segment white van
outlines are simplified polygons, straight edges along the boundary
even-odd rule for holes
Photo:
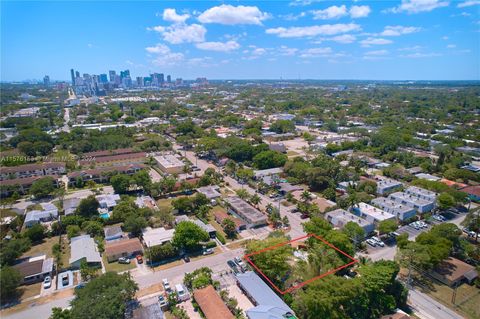
[[[177,294],[177,300],[180,302],[190,299],[190,296],[188,291],[184,285],[182,284],[176,284],[175,287]]]

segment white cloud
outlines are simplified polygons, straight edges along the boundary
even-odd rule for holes
[[[196,46],[198,49],[205,50],[213,51],[226,52],[232,51],[237,49],[241,46],[235,41],[229,41],[225,42],[209,42],[197,43]]]
[[[362,18],[366,17],[370,14],[371,10],[369,6],[365,5],[361,6],[352,6],[349,11],[351,18]]]
[[[157,44],[156,46],[144,48],[147,52],[156,55],[152,62],[154,65],[161,66],[171,66],[176,65],[180,63],[184,60],[184,55],[181,53],[172,52],[169,47],[163,44]]]
[[[325,0],[294,0],[289,3],[290,6],[307,6],[313,3],[324,1]]]
[[[314,16],[314,19],[319,19],[323,20],[330,19],[337,19],[339,18],[347,15],[347,9],[345,5],[341,5],[343,6],[331,6],[323,10],[319,10],[313,11],[312,12]]]
[[[398,51],[417,51],[422,49],[424,47],[417,45],[408,47],[400,48],[399,47]]]
[[[318,48],[312,48],[304,50],[302,52],[300,55],[301,58],[322,57],[324,57],[331,56],[333,52],[331,48],[329,47],[322,47]]]
[[[446,46],[449,50],[450,49],[456,48],[456,45],[454,44],[449,44]]]
[[[298,14],[292,14],[292,13],[284,15],[279,15],[278,17],[285,20],[290,21],[294,21],[298,20],[298,19],[306,16],[306,12],[301,12]]]
[[[384,45],[393,43],[393,41],[387,39],[379,38],[374,38],[370,37],[366,39],[359,42],[364,47],[368,47],[372,45]]]
[[[354,35],[348,34],[342,34],[344,35],[335,36],[331,38],[327,39],[328,40],[334,41],[339,43],[346,44],[355,42],[356,38]]]
[[[382,56],[390,54],[388,50],[375,50],[373,51],[368,51],[364,53],[364,55],[371,56]]]
[[[87,45],[88,48],[93,48],[93,44],[89,43]]]
[[[396,26],[386,26],[384,30],[380,35],[383,36],[397,36],[418,32],[422,29],[419,27],[407,27],[398,25]]]
[[[442,40],[447,40],[450,38],[448,36],[444,36],[443,35]]]
[[[285,46],[280,46],[279,50],[278,50],[280,55],[285,56],[292,56],[296,54],[296,53],[300,50],[296,48],[292,48]]]
[[[400,57],[411,58],[419,58],[436,57],[441,56],[441,54],[437,53],[422,53],[416,52],[418,53],[414,53],[405,55],[401,55]]]
[[[437,0],[402,0],[401,4],[397,7],[391,8],[385,11],[390,12],[397,13],[406,12],[410,14],[414,14],[422,12],[429,12],[437,8],[445,7],[449,5],[449,1]]]
[[[163,15],[163,20],[175,23],[184,23],[190,16],[189,14],[185,14],[181,15],[177,14],[175,9],[169,8],[168,8],[164,10]]]
[[[197,24],[188,25],[182,24],[176,24],[167,27],[157,26],[150,29],[160,33],[165,41],[173,44],[190,43],[204,42],[205,38],[205,35],[207,31],[205,27],[201,25]]]
[[[272,34],[282,38],[287,38],[310,37],[322,35],[334,35],[353,31],[357,31],[361,30],[360,25],[352,23],[348,24],[328,24],[311,26],[301,27],[292,27],[284,28],[286,27],[271,28],[266,30],[266,34]]]
[[[458,8],[462,8],[476,5],[480,5],[480,0],[469,0],[462,2],[457,5]]]
[[[210,8],[202,13],[198,18],[199,21],[203,23],[215,23],[227,25],[249,24],[258,25],[262,25],[262,21],[268,18],[270,14],[260,11],[258,7],[254,6],[244,6],[242,5],[238,6],[226,5],[222,4],[222,5]]]

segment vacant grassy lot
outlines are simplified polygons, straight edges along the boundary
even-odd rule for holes
[[[40,294],[42,285],[44,283],[40,282],[34,284],[21,286],[18,290],[22,293],[21,294],[20,300],[22,301],[32,297],[36,296]]]
[[[42,243],[36,245],[32,245],[32,247],[26,252],[21,257],[34,256],[42,254],[46,254],[48,258],[49,257],[53,257],[52,252],[52,248],[54,244],[59,242],[59,236],[49,238],[45,238]]]
[[[428,287],[422,287],[422,291],[444,304],[450,308],[454,309],[466,317],[473,319],[480,319],[480,290],[474,286],[471,286],[467,284],[463,284],[457,288],[455,304],[452,303],[453,289],[445,285],[437,283],[429,282]]]
[[[129,270],[136,268],[136,264],[135,260],[131,260],[130,263],[131,264],[121,264],[117,262],[115,262],[109,263],[106,258],[106,257],[105,253],[102,258],[106,271],[119,272],[121,272]]]

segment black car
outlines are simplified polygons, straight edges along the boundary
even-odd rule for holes
[[[186,255],[185,255],[182,257],[184,261],[188,263],[189,261],[190,263],[190,258]]]
[[[229,266],[236,274],[240,272],[235,262],[231,260],[228,260],[227,263]]]

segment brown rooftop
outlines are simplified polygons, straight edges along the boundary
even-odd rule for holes
[[[42,273],[42,269],[44,260],[37,260],[31,262],[27,260],[13,266],[13,268],[17,269],[21,274],[23,277],[27,277],[38,274]]]
[[[478,185],[476,186],[468,186],[464,188],[461,189],[461,191],[471,195],[480,196],[480,186]]]
[[[144,152],[135,152],[137,153],[132,153],[120,154],[108,156],[94,157],[90,159],[81,160],[80,163],[82,165],[87,165],[97,163],[101,163],[115,161],[134,159],[142,158],[146,157],[147,154]]]
[[[115,172],[125,172],[132,169],[142,169],[146,167],[144,164],[130,164],[128,165],[118,166],[100,167],[98,168],[79,171],[75,171],[68,174],[68,178],[73,178],[84,175],[101,175],[102,173]]]
[[[9,179],[1,181],[1,184],[5,186],[18,185],[23,185],[21,186],[30,185],[37,180],[48,177],[52,177],[55,181],[58,177],[57,175],[46,175],[44,176],[37,176],[22,178],[13,179]]]
[[[144,250],[143,249],[143,247],[140,242],[138,238],[131,238],[133,239],[128,239],[116,241],[114,241],[105,245],[105,254],[108,256],[126,252],[127,253],[132,253],[140,251]]]
[[[122,148],[113,150],[96,151],[82,154],[82,157],[99,157],[115,155],[122,154],[134,153],[135,152],[133,148]]]
[[[65,168],[65,163],[59,162],[44,162],[46,163],[36,164],[28,164],[10,167],[2,167],[1,170],[3,174],[8,173],[6,174],[12,173],[30,171],[40,170],[44,169],[53,168],[58,168],[62,167]]]
[[[458,259],[450,257],[440,263],[434,270],[436,273],[442,276],[448,280],[452,282],[459,280],[463,277],[469,272],[476,269],[475,267],[468,264]]]
[[[237,228],[244,226],[246,224],[242,220],[231,215],[222,210],[220,211],[215,211],[214,214],[215,218],[219,220],[220,223],[224,222],[222,221],[228,218],[234,222]]]
[[[201,289],[194,290],[194,298],[197,303],[201,309],[206,318],[207,319],[215,319],[219,318],[226,319],[233,319],[235,318],[221,298],[217,293],[212,285],[206,287]]]

